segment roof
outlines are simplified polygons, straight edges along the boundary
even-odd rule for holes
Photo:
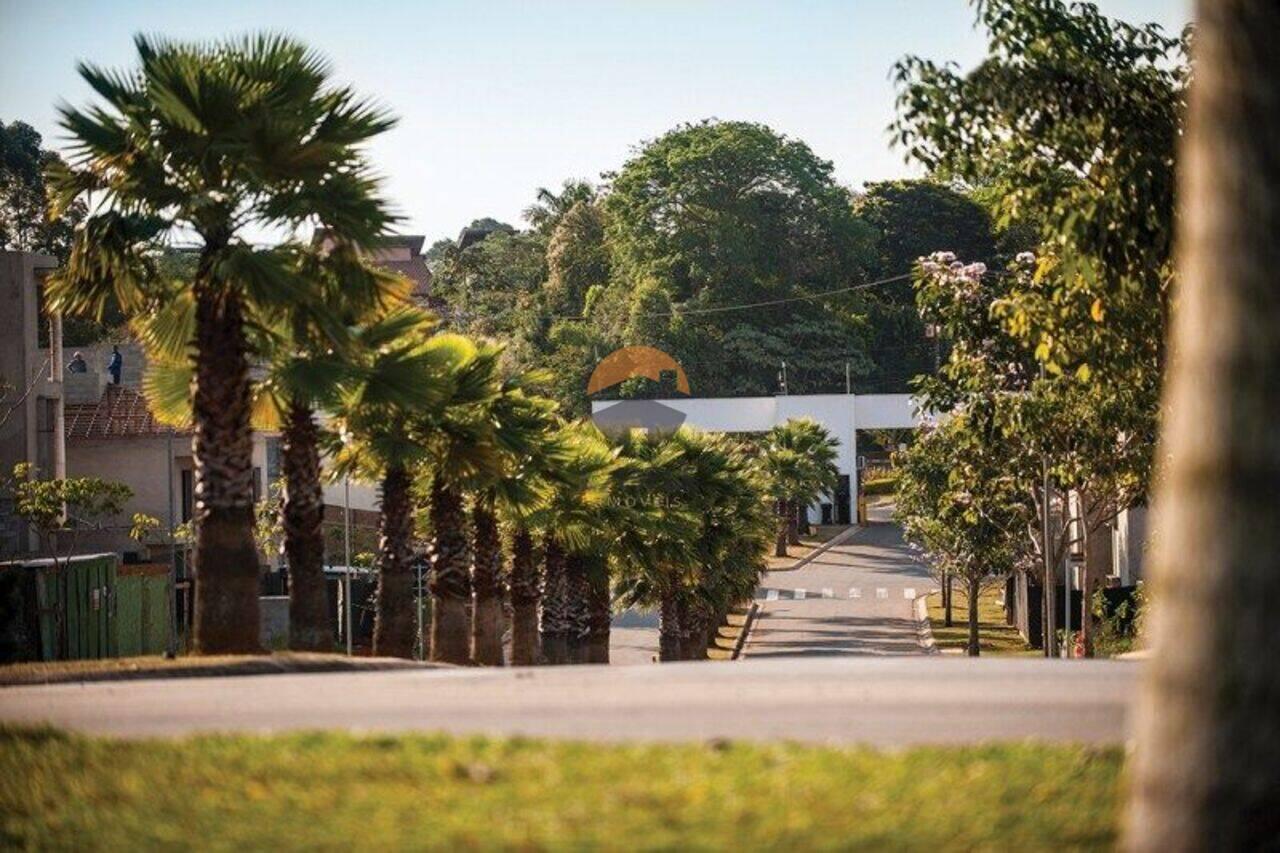
[[[135,389],[117,385],[108,385],[97,403],[66,404],[64,411],[65,435],[70,439],[130,438],[168,435],[170,428],[158,422],[151,413],[145,397]],[[188,430],[174,430],[179,434],[188,434]]]
[[[393,273],[403,276],[413,283],[412,295],[416,297],[425,297],[429,295],[432,275],[424,259],[420,255],[410,260],[386,260],[376,259],[371,262],[377,266]]]

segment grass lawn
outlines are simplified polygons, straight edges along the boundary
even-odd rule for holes
[[[979,598],[979,625],[980,651],[983,655],[1020,656],[1039,656],[1041,652],[1028,646],[1014,627],[1006,624],[1003,608],[1000,603],[1000,591],[994,587],[983,590]],[[968,596],[956,585],[953,595],[953,627],[944,627],[944,615],[940,593],[932,593],[927,599],[930,624],[937,646],[941,650],[957,649],[962,652],[967,648],[968,636]]]
[[[199,737],[183,740],[118,741],[12,727],[0,730],[0,848],[13,849],[350,849],[705,849],[714,848],[1109,849],[1115,842],[1122,750],[1020,744],[882,752],[799,746],[738,744],[607,746],[533,740],[328,734]]]

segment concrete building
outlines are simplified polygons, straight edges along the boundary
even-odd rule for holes
[[[51,256],[27,252],[0,251],[0,484],[8,480],[16,463],[30,463],[45,477],[66,476],[62,415],[62,365],[52,363],[40,346],[41,332],[45,330],[56,351],[61,347],[61,321],[57,316],[49,317],[42,312],[40,295],[44,277],[58,265]],[[34,532],[15,515],[8,490],[0,490],[0,554],[13,555],[29,553],[40,546]]]
[[[830,501],[831,519],[824,519],[822,502],[809,508],[810,521],[817,522],[849,523],[857,511],[853,501],[858,492],[858,462],[857,431],[863,429],[910,429],[922,425],[923,420],[909,394],[826,394],[822,395],[782,395],[766,397],[727,398],[674,398],[654,401],[681,414],[686,425],[707,431],[731,433],[762,433],[793,418],[808,417],[823,425],[838,442],[837,466],[840,474],[840,485]],[[601,414],[628,401],[593,401],[593,415]]]

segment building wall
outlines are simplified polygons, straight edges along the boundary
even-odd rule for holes
[[[47,476],[55,476],[62,460],[61,423],[61,383],[50,379],[51,373],[38,347],[38,338],[41,322],[38,307],[38,293],[41,277],[57,265],[53,258],[35,253],[0,251],[0,382],[4,386],[0,396],[0,476],[7,478],[16,464],[24,462],[39,466]],[[0,555],[12,556],[29,552],[38,546],[34,533],[13,514],[11,500],[0,498]]]
[[[134,494],[125,511],[112,525],[118,529],[107,532],[81,534],[80,542],[102,550],[131,551],[138,547],[127,535],[133,513],[145,513],[158,519],[166,532],[169,518],[169,488],[167,458],[168,445],[165,437],[146,436],[137,438],[73,439],[67,443],[67,475],[77,477],[94,477],[123,483],[131,488]],[[175,524],[180,521],[180,495],[181,479],[175,451],[173,490]],[[185,442],[181,436],[174,441],[176,450],[181,450]]]

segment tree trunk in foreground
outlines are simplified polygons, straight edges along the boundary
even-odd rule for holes
[[[253,534],[254,516],[252,437],[250,418],[251,395],[241,303],[236,296],[210,294],[212,271],[208,252],[202,257],[197,277],[195,391],[193,396],[195,484],[195,529],[194,562],[197,576],[193,633],[195,651],[200,654],[244,654],[260,652],[259,597],[259,557]]]
[[[538,569],[535,557],[533,540],[528,530],[522,527],[515,532],[512,545],[512,569],[510,583],[510,591],[512,606],[512,666],[526,666],[537,665],[539,658],[538,606],[540,597]]]
[[[282,432],[282,465],[285,482],[285,491],[282,513],[285,552],[289,575],[289,648],[296,651],[333,651],[335,638],[330,624],[328,592],[324,574],[323,493],[320,478],[319,435],[311,407],[295,401],[289,407]]]
[[[545,580],[540,629],[540,636],[543,657],[548,665],[558,665],[568,663],[568,606],[564,551],[554,536],[548,536],[545,545]]]
[[[968,636],[966,652],[968,656],[975,657],[980,656],[979,615],[979,607],[980,585],[978,580],[972,579],[967,582],[968,603]]]
[[[681,659],[681,629],[679,615],[680,608],[678,598],[674,591],[663,592],[660,605],[659,646],[659,662],[666,662],[677,661]]]
[[[411,475],[401,464],[387,467],[381,486],[381,508],[375,629],[373,640],[373,655],[412,658],[414,653],[416,626],[414,584],[410,543],[412,534]]]
[[[472,586],[474,594],[471,657],[473,664],[485,666],[504,666],[503,638],[505,618],[503,610],[503,554],[497,521],[492,506],[478,499],[472,513],[474,533],[474,563],[472,577]]]
[[[789,545],[800,545],[799,526],[799,515],[803,510],[800,500],[793,500],[789,502],[789,508],[787,530],[787,541]]]
[[[1169,462],[1158,480],[1152,582],[1154,656],[1147,667],[1136,716],[1137,748],[1131,767],[1125,846],[1134,851],[1243,850],[1272,848],[1280,837],[1280,623],[1274,610],[1280,599],[1280,433],[1274,426],[1280,407],[1280,116],[1280,54],[1274,43],[1280,28],[1280,5],[1273,0],[1201,0],[1195,41],[1196,77],[1181,162],[1180,275],[1160,458]]]
[[[457,664],[470,664],[471,615],[469,609],[471,595],[470,572],[472,557],[461,493],[437,480],[432,484],[430,513],[435,546],[431,582],[433,611],[430,661]]]

